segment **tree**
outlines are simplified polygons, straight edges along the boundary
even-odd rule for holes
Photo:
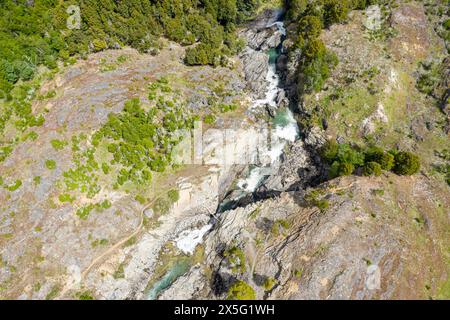
[[[355,169],[355,166],[351,163],[347,163],[345,162],[341,163],[337,161],[335,161],[332,165],[329,172],[329,176],[331,179],[342,176],[347,176],[352,175]]]
[[[298,29],[298,33],[302,38],[307,39],[314,39],[319,37],[321,33],[323,27],[322,22],[317,16],[311,16],[309,15],[304,17],[300,20]]]
[[[169,39],[174,41],[177,42],[181,42],[185,39],[186,35],[186,30],[180,18],[177,18],[173,19],[169,19],[165,25],[166,34]]]
[[[340,163],[346,163],[354,165],[356,167],[362,166],[364,163],[364,154],[358,150],[359,149],[353,147],[348,144],[341,144],[340,143],[338,152],[337,159]]]
[[[325,55],[326,49],[324,44],[320,39],[314,38],[306,42],[306,45],[305,45],[303,54],[307,61],[320,61]]]
[[[420,161],[417,155],[413,154],[409,152],[400,152],[396,154],[395,155],[395,162],[394,171],[396,174],[403,175],[413,175],[420,171]]]
[[[186,50],[185,63],[189,65],[202,65],[211,64],[212,62],[212,58],[208,55],[212,55],[211,50],[212,52],[211,48],[206,45],[202,44],[200,44],[195,47]],[[210,52],[209,54],[207,53]]]
[[[102,51],[103,50],[108,48],[107,44],[104,40],[94,39],[92,42],[92,44],[94,52]]]
[[[328,27],[335,23],[340,23],[346,20],[348,15],[349,5],[348,0],[325,0],[324,5],[324,13],[323,17],[325,26]]]
[[[300,16],[304,13],[306,9],[308,4],[308,0],[291,0],[286,2],[288,2],[288,15],[289,19],[294,20],[298,20]]]
[[[238,22],[241,22],[251,17],[251,16],[257,7],[258,5],[258,0],[236,0],[236,5],[238,10],[238,14],[237,19],[238,17]]]
[[[237,13],[237,9],[236,0],[218,0],[218,5],[219,9],[218,12],[217,17],[220,23],[226,26],[227,26],[232,23],[236,23]]]

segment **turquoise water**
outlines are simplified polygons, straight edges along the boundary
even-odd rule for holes
[[[269,59],[269,64],[275,64],[277,59],[279,55],[279,50],[275,49],[277,48],[273,48],[268,51]]]
[[[280,109],[276,114],[272,120],[273,125],[276,126],[282,127],[286,127],[292,124],[293,123],[292,119],[293,120],[291,113],[286,109]]]
[[[272,121],[273,121],[273,125],[276,129],[275,133],[278,137],[292,142],[298,139],[299,135],[299,130],[298,125],[291,110],[287,108],[283,109],[280,109],[276,114]]]
[[[157,282],[153,286],[147,293],[147,300],[155,300],[162,291],[166,289],[179,277],[187,273],[190,267],[190,263],[188,259],[183,259],[177,261],[167,273]]]

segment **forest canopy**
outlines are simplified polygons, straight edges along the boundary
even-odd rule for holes
[[[0,94],[7,94],[18,80],[31,80],[41,64],[53,69],[57,67],[57,61],[65,61],[75,55],[84,56],[91,52],[128,45],[143,52],[155,46],[158,37],[164,36],[183,45],[200,44],[189,50],[186,62],[190,64],[213,64],[220,63],[220,58],[226,55],[234,54],[240,47],[235,35],[235,26],[251,16],[263,0],[87,0],[71,1],[49,0],[5,0],[0,2]],[[72,16],[76,18],[76,11],[70,10],[71,5],[79,6],[80,28],[68,28],[67,21]]]

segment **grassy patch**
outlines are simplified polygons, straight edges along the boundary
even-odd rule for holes
[[[52,300],[57,297],[61,290],[61,287],[58,285],[54,285],[48,294],[46,295],[45,300]]]

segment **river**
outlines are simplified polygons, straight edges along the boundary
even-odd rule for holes
[[[280,158],[287,144],[297,141],[299,134],[299,128],[291,110],[288,108],[277,109],[277,97],[282,89],[281,84],[280,77],[277,71],[277,60],[281,52],[281,45],[277,48],[273,48],[268,51],[269,61],[269,68],[266,78],[268,85],[265,98],[254,101],[251,108],[264,108],[268,105],[278,110],[271,121],[271,146],[267,152],[271,162],[269,165],[250,165],[247,171],[248,173],[245,177],[239,180],[236,185],[237,189],[232,199],[227,199],[222,202],[218,209],[218,213],[223,212],[231,208],[233,203],[246,196],[254,193],[273,172],[273,166]],[[210,224],[200,229],[189,230],[183,231],[175,241],[176,246],[186,255],[183,256],[172,265],[163,277],[149,288],[146,295],[147,299],[157,299],[158,295],[172,284],[178,278],[186,273],[190,268],[190,260],[186,256],[192,255],[197,245],[201,243],[205,234],[214,226]],[[283,36],[283,40],[287,32],[282,21],[278,21],[269,24],[267,27],[276,26]]]

